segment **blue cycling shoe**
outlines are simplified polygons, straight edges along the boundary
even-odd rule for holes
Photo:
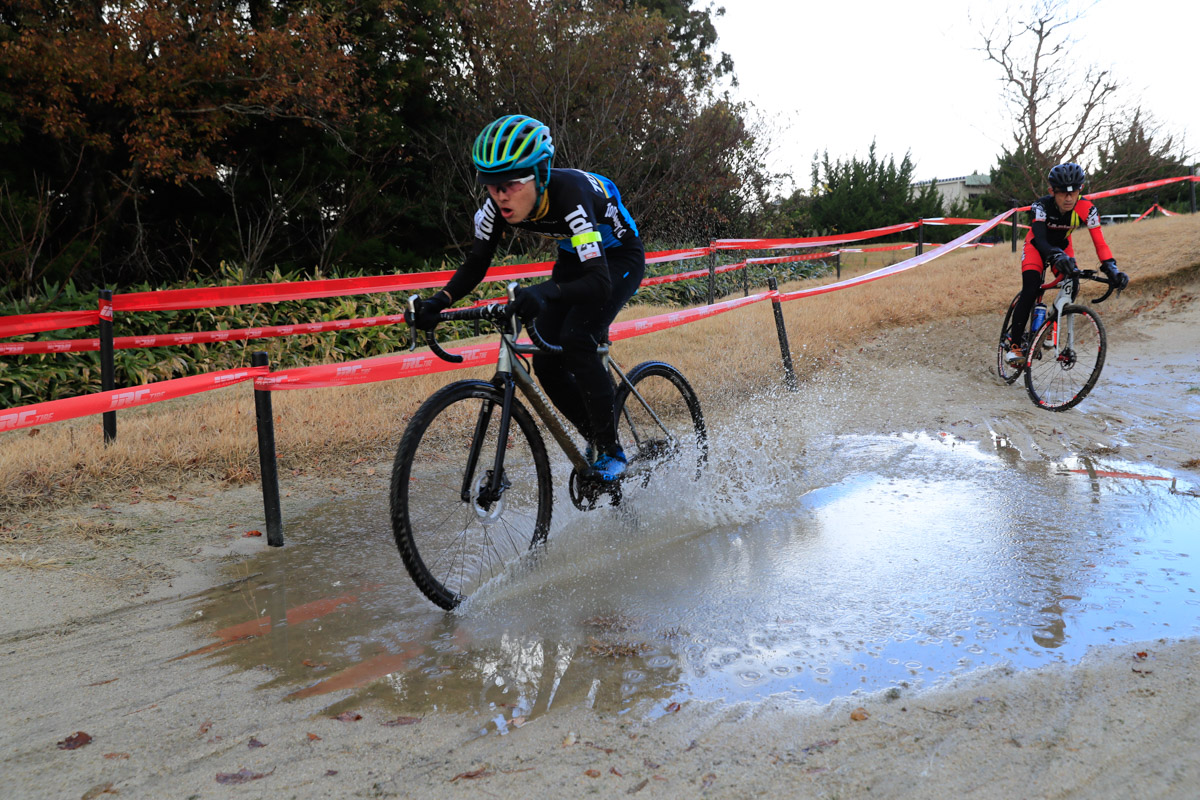
[[[607,483],[615,482],[621,478],[627,469],[627,459],[622,449],[618,448],[614,453],[603,453],[592,463],[592,472],[593,476]]]

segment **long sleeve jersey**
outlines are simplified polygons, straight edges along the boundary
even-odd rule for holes
[[[1103,236],[1098,208],[1089,200],[1081,196],[1072,210],[1065,213],[1059,211],[1052,194],[1035,200],[1030,209],[1031,224],[1027,242],[1032,242],[1045,261],[1055,252],[1064,251],[1071,245],[1070,234],[1078,228],[1086,225],[1100,261],[1113,258],[1112,253]]]
[[[572,303],[608,295],[611,289],[609,271],[605,251],[625,245],[640,245],[638,228],[622,202],[620,192],[611,180],[603,176],[579,170],[554,168],[539,203],[528,219],[512,226],[503,219],[495,202],[489,196],[475,215],[473,244],[465,260],[444,289],[455,302],[468,294],[484,277],[504,231],[511,226],[558,240],[560,253],[554,277],[563,299]]]

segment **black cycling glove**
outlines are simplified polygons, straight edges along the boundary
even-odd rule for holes
[[[441,320],[440,313],[453,303],[444,292],[440,291],[428,299],[418,299],[414,304],[414,325],[421,330],[433,330]]]
[[[1109,278],[1111,285],[1119,291],[1125,289],[1128,285],[1129,281],[1129,277],[1118,269],[1115,259],[1107,259],[1101,262],[1100,267],[1101,271]]]
[[[514,314],[522,320],[527,320],[536,318],[544,308],[547,301],[561,296],[561,292],[551,279],[528,287],[518,287],[515,291],[511,307]]]
[[[1072,257],[1060,250],[1051,255],[1051,264],[1056,273],[1066,278],[1073,277],[1078,270]]]

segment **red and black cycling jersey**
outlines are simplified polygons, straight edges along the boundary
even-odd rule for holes
[[[1057,253],[1067,251],[1071,245],[1070,234],[1078,228],[1086,226],[1094,244],[1099,260],[1104,261],[1113,258],[1111,251],[1103,237],[1098,209],[1090,200],[1080,196],[1072,210],[1064,213],[1059,210],[1053,195],[1047,195],[1033,202],[1030,208],[1031,223],[1026,242],[1033,245],[1045,262]]]
[[[537,206],[528,219],[512,225],[503,219],[490,195],[475,215],[473,244],[464,262],[445,287],[446,292],[456,301],[470,292],[484,277],[503,234],[510,226],[558,240],[560,253],[553,275],[565,301],[572,303],[607,296],[612,285],[605,251],[623,246],[642,248],[636,224],[622,202],[620,192],[611,180],[603,176],[579,170],[552,168],[547,186]]]

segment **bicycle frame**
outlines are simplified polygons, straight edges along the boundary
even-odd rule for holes
[[[515,341],[515,323],[513,331],[504,331],[496,371],[492,379],[493,384],[503,387],[506,405],[504,412],[507,416],[514,388],[519,388],[574,467],[582,471],[590,466],[576,444],[566,425],[518,356],[544,352],[538,346],[521,344]],[[630,384],[625,373],[611,355],[609,344],[600,344],[597,351],[605,368],[615,374],[615,385],[629,384],[630,392],[664,433],[670,432],[658,415],[637,389],[635,385]],[[507,435],[507,423],[502,429],[502,435]],[[631,420],[629,420],[632,432],[637,435]],[[497,460],[497,472],[500,464]]]
[[[1059,291],[1052,305],[1053,315],[1048,317],[1047,323],[1053,325],[1052,332],[1052,340],[1055,350],[1056,358],[1064,349],[1068,350],[1072,349],[1074,340],[1074,317],[1068,314],[1065,336],[1065,348],[1062,343],[1063,332],[1058,322],[1063,316],[1062,312],[1068,304],[1073,303],[1078,289],[1078,281],[1070,280],[1062,280],[1059,286]]]
[[[498,432],[498,445],[486,485],[479,487],[478,502],[485,508],[501,498],[505,489],[503,468],[505,447],[512,419],[513,399],[518,388],[579,475],[592,467],[575,442],[568,425],[559,415],[523,363],[521,356],[539,354],[556,355],[562,352],[561,347],[547,343],[532,324],[527,329],[531,344],[519,343],[520,322],[515,318],[509,318],[499,327],[501,338],[496,370],[490,382],[502,393],[501,417]],[[459,492],[463,502],[470,502],[473,476],[482,455],[483,440],[494,410],[494,402],[481,408],[468,454],[468,461]],[[625,386],[659,428],[674,440],[670,430],[612,357],[606,341],[597,347],[605,370],[615,374],[614,383],[616,390]],[[427,343],[438,357],[451,362],[461,362],[463,357],[451,355],[441,348],[430,330],[426,336]],[[641,438],[626,406],[622,412],[636,442],[640,445]],[[409,314],[414,314],[417,295],[409,297]],[[510,303],[517,284],[510,282],[508,288]],[[412,346],[416,346],[415,335]]]

